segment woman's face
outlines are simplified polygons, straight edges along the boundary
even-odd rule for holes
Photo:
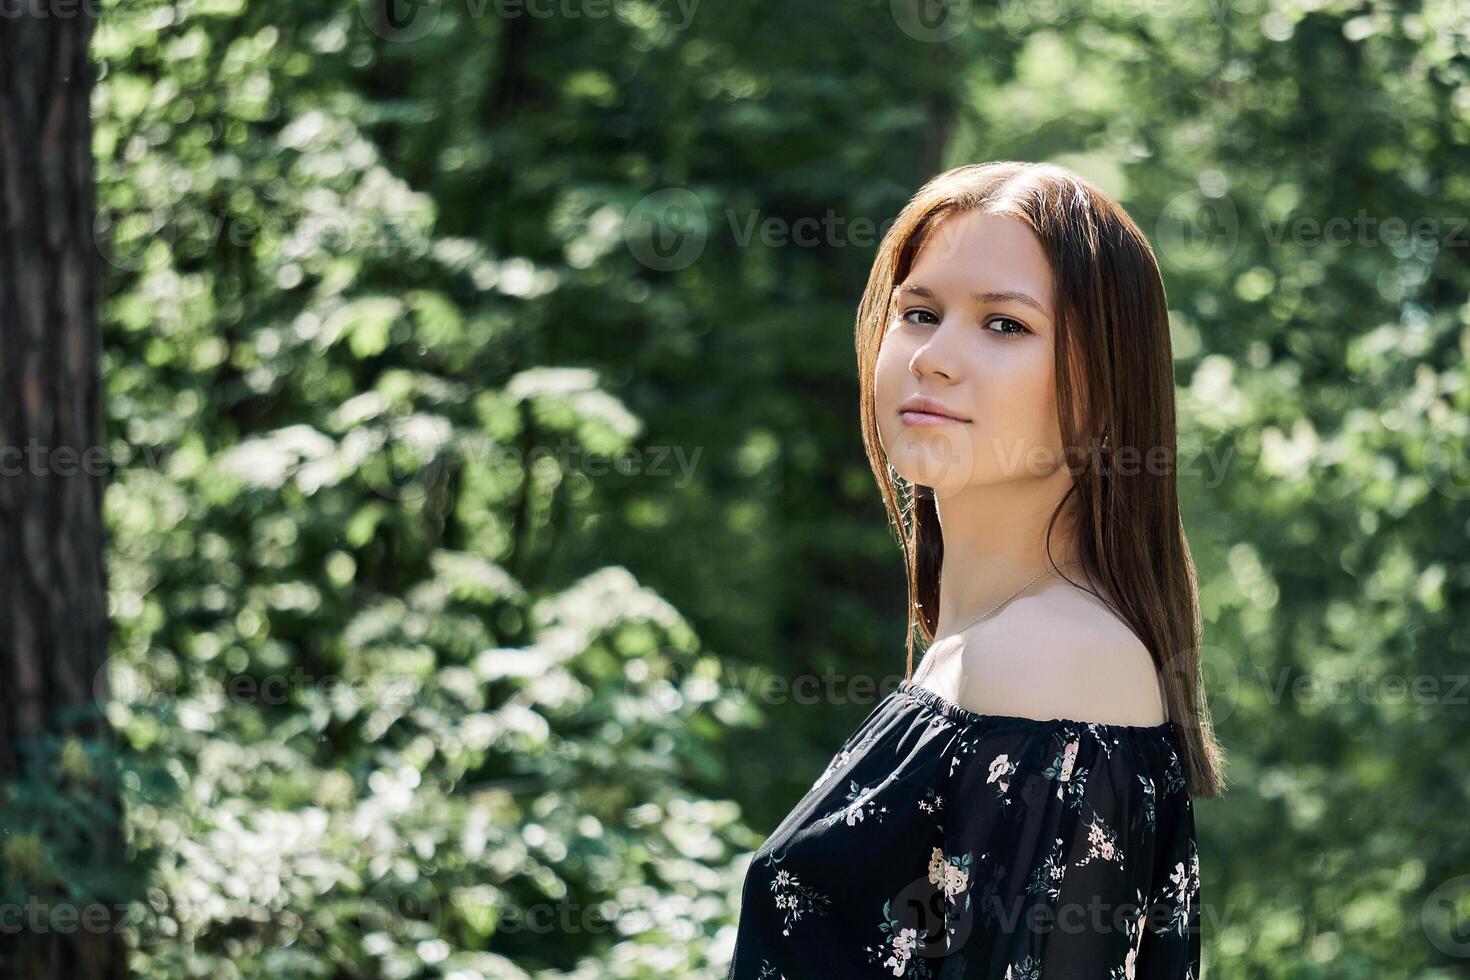
[[[880,439],[892,466],[907,481],[932,488],[940,498],[973,486],[1046,478],[1058,469],[1063,458],[1054,387],[1053,274],[1034,233],[1014,218],[971,211],[946,217],[931,231],[905,280],[899,284],[876,364],[875,391]],[[940,414],[906,410],[913,398],[933,399],[929,407]]]

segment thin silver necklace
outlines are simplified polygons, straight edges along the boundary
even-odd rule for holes
[[[1002,608],[1021,594],[1034,583],[1047,575],[1055,573],[1060,566],[1076,563],[1083,559],[1070,559],[1047,569],[1035,576],[998,604],[959,630],[952,631],[951,636],[962,633],[998,612]]]

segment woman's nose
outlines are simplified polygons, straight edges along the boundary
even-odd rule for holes
[[[910,371],[917,376],[937,375],[951,381],[955,369],[953,356],[946,348],[949,342],[949,336],[942,323],[932,334],[919,345],[910,359]]]

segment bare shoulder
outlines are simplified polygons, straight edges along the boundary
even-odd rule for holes
[[[959,656],[956,701],[978,713],[1013,715],[1043,719],[1061,718],[1121,725],[1158,725],[1168,719],[1160,676],[1147,647],[1123,620],[1095,595],[1061,581],[1014,602],[984,627],[967,636]]]

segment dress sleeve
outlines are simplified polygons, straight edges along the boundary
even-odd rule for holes
[[[931,855],[929,874],[945,930],[931,967],[937,980],[1187,980],[1198,977],[1197,874],[1191,810],[1174,744],[1158,730],[1066,722],[999,732],[979,732],[955,741],[939,845]]]

